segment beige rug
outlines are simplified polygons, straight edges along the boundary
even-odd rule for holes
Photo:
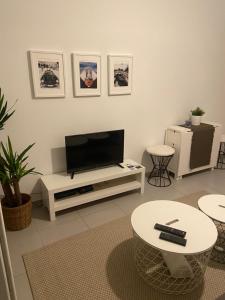
[[[130,222],[130,216],[111,222],[94,229],[54,243],[50,245],[27,254],[23,256],[25,265],[33,294],[35,300],[111,300],[115,299],[130,300],[160,300],[191,299],[213,300],[225,293],[225,266],[217,264],[211,262],[206,272],[204,285],[191,294],[183,296],[171,296],[162,294],[151,288],[138,276],[134,265],[132,249],[132,234]],[[196,206],[197,201],[199,197],[207,193],[201,192],[184,197],[178,200],[184,203]]]

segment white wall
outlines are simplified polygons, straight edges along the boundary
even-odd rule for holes
[[[35,146],[30,152],[30,165],[45,174],[65,168],[63,151],[65,135],[124,128],[126,133],[125,138],[125,156],[141,161],[146,145],[163,142],[165,130],[169,125],[182,123],[188,117],[189,111],[199,105],[206,111],[206,119],[224,124],[225,98],[225,1],[221,0],[120,0],[108,1],[104,0],[92,1],[71,0],[63,1],[1,0],[0,37],[0,85],[4,91],[7,101],[11,104],[18,98],[15,115],[8,122],[2,136],[10,135],[15,148],[20,150],[30,143],[36,142]],[[65,55],[66,97],[59,99],[32,99],[27,53],[28,50],[46,50],[63,51]],[[73,98],[71,67],[71,52],[89,52],[102,53],[102,97]],[[133,88],[132,95],[114,96],[107,96],[107,53],[130,53],[134,55]],[[22,186],[25,192],[39,192],[38,177],[31,176],[23,179]]]

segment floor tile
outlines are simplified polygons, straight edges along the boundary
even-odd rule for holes
[[[11,254],[10,255],[10,256],[12,267],[13,272],[14,276],[22,274],[25,274],[26,272],[22,256],[22,254],[13,253]]]
[[[151,186],[150,184],[146,183],[145,188],[145,197],[146,201],[155,200],[172,200],[176,198],[178,198],[184,195],[184,191],[177,189],[177,185],[176,181],[173,181],[171,185],[168,187],[159,187]]]
[[[84,221],[89,227],[89,228],[93,228],[118,218],[125,216],[125,213],[119,208],[115,206],[114,206],[109,210],[105,209],[95,213],[85,216],[82,217]]]
[[[87,230],[89,228],[81,218],[77,218],[79,219],[73,221],[62,224],[56,226],[52,226],[48,228],[39,231],[40,238],[44,246],[45,245],[54,242],[72,235],[74,235]]]
[[[15,281],[16,290],[17,294],[17,300],[31,300],[33,299],[29,284],[28,279],[26,275],[27,274],[22,274],[14,277]]]
[[[137,192],[138,193],[129,193],[114,199],[114,204],[120,208],[125,214],[130,214],[136,207],[145,202],[145,198],[144,195],[141,194]]]
[[[56,220],[50,222],[49,215],[47,208],[41,207],[40,207],[33,210],[33,221],[37,230],[39,231],[40,230],[52,228],[55,228],[55,226],[68,223],[77,219],[79,216],[75,209],[63,210],[56,214]]]
[[[110,197],[110,201],[109,199],[107,199],[96,201],[93,203],[88,204],[84,206],[81,206],[77,211],[78,214],[83,217],[103,210],[109,209],[109,210],[116,206],[114,206],[114,198],[112,201]]]
[[[20,231],[7,231],[7,237],[9,248],[11,254],[18,255],[34,250],[34,249],[42,247],[42,242],[38,233],[36,229],[33,225],[28,226],[30,227],[24,229]]]

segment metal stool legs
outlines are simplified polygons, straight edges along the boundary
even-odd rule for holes
[[[153,164],[153,168],[149,175],[148,179],[148,183],[154,186],[161,187],[166,187],[170,185],[171,185],[171,180],[168,172],[167,167],[173,155],[167,156],[162,156],[150,155]]]
[[[217,164],[217,168],[224,169],[225,169],[225,142],[221,142],[220,145],[220,147],[218,157]]]

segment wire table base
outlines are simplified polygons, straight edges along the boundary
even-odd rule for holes
[[[218,237],[215,245],[212,251],[211,258],[213,260],[219,263],[225,264],[225,224],[218,221],[213,220],[217,228],[218,232]]]
[[[142,277],[147,284],[163,293],[177,295],[189,293],[199,286],[202,282],[204,278],[204,274],[208,263],[211,252],[211,249],[200,254],[192,255],[184,255],[192,271],[192,276],[183,278],[176,278],[172,276],[166,264],[160,251],[152,247],[134,234],[134,248],[135,263],[138,274]]]
[[[220,169],[225,169],[225,142],[221,142],[220,145],[219,153],[217,163],[217,168]]]

